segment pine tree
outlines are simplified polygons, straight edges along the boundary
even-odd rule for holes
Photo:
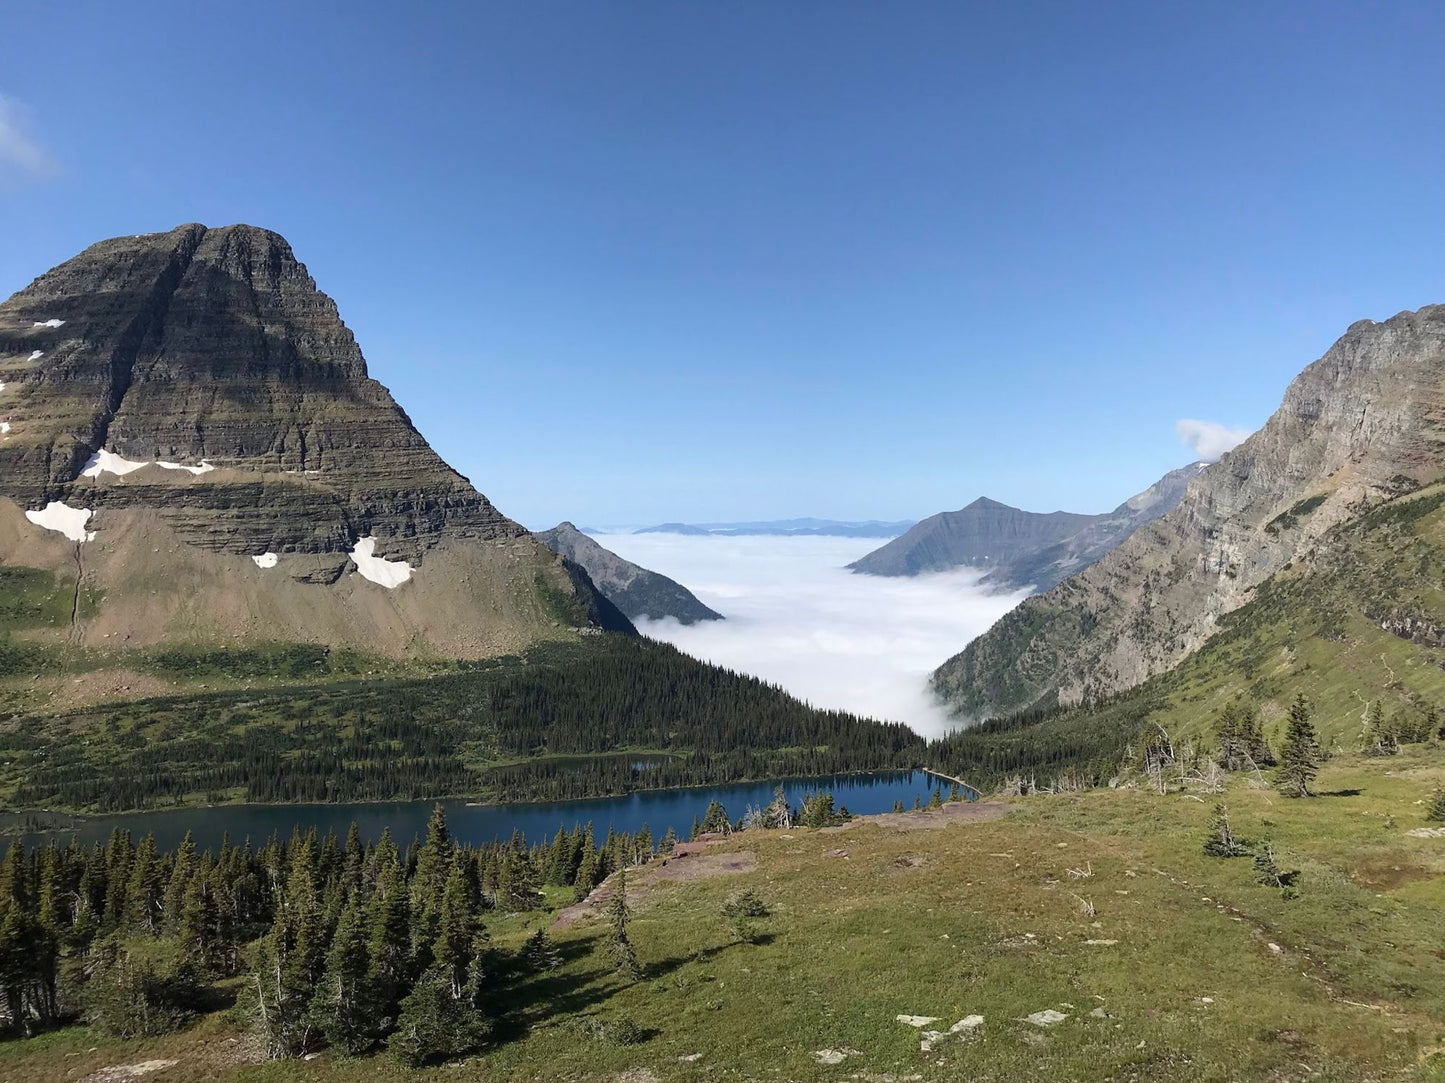
[[[1240,724],[1239,709],[1236,703],[1230,702],[1220,710],[1215,726],[1215,733],[1217,748],[1216,758],[1219,765],[1226,770],[1233,771],[1244,770],[1247,766],[1247,759]]]
[[[543,927],[539,926],[526,940],[521,951],[521,958],[528,970],[535,974],[552,971],[561,965],[560,955]]]
[[[894,801],[894,805],[892,811],[896,814],[902,813],[906,811],[903,801],[899,799]]]
[[[1279,868],[1271,842],[1264,842],[1256,849],[1254,857],[1254,869],[1257,882],[1265,886],[1281,889],[1287,887],[1285,876]]]
[[[383,1005],[379,1003],[371,979],[372,968],[368,942],[368,916],[365,908],[356,895],[351,895],[342,908],[330,946],[324,975],[313,1006],[321,1030],[331,1044],[353,1055],[364,1053],[376,1045],[383,1030]]]
[[[166,883],[165,870],[158,853],[153,834],[147,833],[135,851],[127,893],[127,923],[133,928],[152,934],[158,933]]]
[[[1378,699],[1372,702],[1367,714],[1365,743],[1367,754],[1379,756],[1398,754],[1399,746],[1397,727],[1392,720],[1386,721],[1381,703]]]
[[[426,840],[416,853],[415,871],[411,880],[410,894],[411,898],[413,957],[418,970],[430,965],[430,951],[438,932],[440,899],[453,861],[454,847],[447,827],[444,808],[439,803],[434,806],[428,825]]]
[[[669,826],[663,838],[659,847],[659,852],[664,855],[670,855],[677,842],[676,834],[673,827]]]
[[[270,1058],[297,1056],[309,1050],[315,1042],[315,1020],[310,1007],[323,973],[326,949],[324,915],[316,884],[316,856],[313,835],[287,846],[291,856],[282,899],[269,934],[262,943],[253,982],[253,1015]]]
[[[475,1049],[486,1039],[490,1028],[468,1000],[453,996],[449,979],[436,968],[422,974],[402,1002],[396,1028],[388,1043],[389,1047],[404,1064],[415,1067],[455,1058]]]
[[[929,809],[939,809],[943,807],[943,800],[941,787],[935,787],[930,799],[928,806]]]
[[[178,904],[178,913],[173,916],[183,958],[202,975],[223,972],[224,956],[219,940],[220,917],[209,875],[193,875],[189,880]]]
[[[384,1016],[393,1018],[397,1006],[413,973],[411,947],[411,913],[408,893],[394,847],[390,847],[376,871],[376,886],[370,901],[368,918],[369,932],[368,952],[371,964],[371,979],[380,1013]],[[382,842],[390,843],[384,834]]]
[[[642,973],[628,931],[631,913],[627,900],[626,873],[622,871],[617,874],[615,891],[606,911],[609,923],[608,948],[616,971],[631,981],[640,980]]]
[[[731,824],[724,806],[716,800],[712,800],[706,808],[701,825],[701,833],[719,833],[726,834],[731,832]]]
[[[1252,704],[1241,707],[1238,720],[1238,731],[1240,743],[1245,759],[1243,767],[1250,769],[1274,766],[1275,760],[1264,735],[1256,708]]]
[[[1308,703],[1300,693],[1290,708],[1285,740],[1281,755],[1281,763],[1276,773],[1276,786],[1283,795],[1293,797],[1311,797],[1309,786],[1318,773],[1320,753]]]
[[[187,831],[175,854],[171,873],[164,894],[162,913],[165,927],[171,931],[179,930],[181,910],[187,889],[194,877],[196,858],[196,847],[191,831]]]
[[[1247,855],[1249,849],[1233,836],[1227,809],[1223,803],[1218,803],[1214,807],[1207,837],[1203,845],[1203,852],[1208,856],[1228,858]]]
[[[117,827],[112,833],[106,849],[106,894],[102,924],[106,930],[116,930],[124,925],[129,908],[128,899],[132,860],[134,855],[130,832]]]
[[[1437,786],[1429,803],[1425,817],[1427,821],[1436,822],[1445,822],[1445,787]]]
[[[449,981],[452,996],[459,999],[465,994],[468,977],[476,957],[477,930],[462,859],[457,858],[447,879],[440,906],[438,936],[432,948],[432,956],[440,973]],[[525,861],[521,856],[513,854],[515,859]]]

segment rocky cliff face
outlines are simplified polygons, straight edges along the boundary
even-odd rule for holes
[[[534,535],[548,548],[582,567],[602,594],[630,619],[675,619],[684,624],[723,619],[722,615],[703,604],[688,589],[668,577],[641,567],[620,557],[580,531],[571,522],[563,522],[553,529]]]
[[[190,224],[165,233],[105,240],[51,271],[0,306],[0,506],[0,562],[75,568],[107,598],[93,628],[76,626],[74,637],[117,636],[134,645],[175,636],[228,636],[341,641],[390,653],[475,654],[513,648],[563,625],[626,624],[579,573],[548,552],[437,456],[383,386],[369,378],[360,348],[327,298],[278,234],[244,225],[215,229]]]
[[[1378,323],[1361,320],[1291,384],[1280,407],[1263,428],[1191,482],[1178,508],[1134,533],[1113,552],[1045,594],[1030,598],[933,675],[936,691],[961,713],[976,716],[1126,689],[1176,664],[1209,638],[1222,616],[1248,601],[1256,587],[1294,561],[1308,561],[1326,530],[1393,496],[1441,477],[1445,453],[1445,306],[1432,306]]]

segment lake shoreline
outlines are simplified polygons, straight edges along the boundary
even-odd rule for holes
[[[544,826],[548,837],[560,826],[591,821],[634,831],[645,823],[660,836],[670,825],[680,836],[711,800],[720,800],[734,819],[748,806],[763,807],[781,785],[795,805],[807,791],[832,791],[837,803],[860,815],[891,810],[896,801],[926,800],[938,785],[947,790],[954,781],[933,771],[918,767],[845,772],[816,776],[787,776],[684,787],[638,789],[619,794],[574,799],[490,802],[457,796],[388,801],[283,803],[229,803],[94,814],[38,809],[0,812],[0,835],[11,841],[35,846],[74,838],[94,841],[117,827],[136,833],[175,834],[177,824],[189,824],[209,838],[262,839],[274,832],[289,834],[293,828],[344,833],[352,822],[374,835],[386,827],[400,843],[438,803],[447,809],[449,820],[472,825],[475,831],[511,834],[510,825],[525,826],[524,834],[535,842]]]

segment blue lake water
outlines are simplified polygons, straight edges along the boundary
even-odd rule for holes
[[[599,838],[610,828],[633,833],[647,825],[659,840],[670,827],[684,839],[712,799],[722,802],[734,822],[752,805],[761,808],[771,801],[775,785],[781,785],[796,808],[808,791],[830,791],[836,804],[860,815],[891,811],[897,800],[911,808],[916,796],[926,804],[934,786],[942,785],[946,797],[951,783],[921,771],[847,775],[640,792],[618,797],[563,802],[486,805],[457,800],[442,800],[451,832],[458,841],[476,844],[509,837],[515,828],[533,842],[551,837],[560,827],[591,822]],[[128,828],[137,837],[152,832],[160,849],[174,848],[189,829],[200,849],[216,848],[226,834],[236,844],[248,838],[257,845],[275,833],[286,839],[297,828],[344,836],[355,821],[364,839],[374,840],[388,827],[399,846],[424,833],[434,801],[305,805],[235,805],[84,818],[52,817],[54,829],[41,834],[27,830],[20,838],[33,845],[54,839],[65,845],[73,837],[85,845],[107,838],[116,827]],[[10,817],[12,834],[19,823]]]

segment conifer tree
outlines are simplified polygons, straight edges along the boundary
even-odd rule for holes
[[[1299,694],[1290,708],[1285,740],[1281,754],[1281,762],[1276,774],[1276,786],[1283,795],[1293,797],[1311,797],[1309,785],[1319,772],[1320,750],[1311,718],[1311,712],[1303,694]]]
[[[1264,842],[1256,849],[1254,857],[1254,869],[1257,881],[1262,885],[1275,888],[1286,888],[1285,876],[1279,868],[1271,842]]]
[[[539,926],[526,940],[521,951],[522,961],[532,973],[542,973],[557,969],[561,963],[559,954],[544,928]]]
[[[616,971],[631,981],[639,980],[642,974],[628,931],[631,913],[627,900],[626,871],[620,871],[617,875],[615,890],[607,909],[609,927],[608,948]]]
[[[1445,822],[1445,787],[1437,786],[1427,807],[1426,820],[1433,822]]]
[[[943,800],[941,787],[935,787],[928,805],[928,809],[939,809],[943,807]]]
[[[440,907],[438,936],[432,949],[432,956],[439,971],[447,980],[453,997],[461,998],[466,992],[468,978],[476,958],[477,929],[462,859],[460,857],[454,862],[444,889]],[[525,861],[521,855],[512,854],[515,859]]]
[[[1365,743],[1367,754],[1381,756],[1398,754],[1399,748],[1398,732],[1393,720],[1386,720],[1381,702],[1377,699],[1371,703],[1367,714]]]
[[[191,831],[187,831],[175,854],[170,876],[165,890],[162,911],[165,928],[171,931],[179,930],[181,911],[187,888],[193,878],[196,860],[196,847]]]
[[[324,974],[313,1008],[323,1034],[331,1044],[353,1055],[364,1053],[377,1043],[383,1028],[382,1005],[378,1002],[371,979],[372,968],[368,942],[368,915],[358,896],[352,894],[342,908],[331,943]]]
[[[395,849],[391,847],[376,873],[376,886],[371,898],[368,917],[371,978],[381,1014],[394,1018],[394,1012],[412,975],[412,935],[410,902]]]
[[[313,836],[293,842],[282,901],[277,910],[272,930],[261,945],[254,981],[254,1018],[270,1058],[289,1057],[306,1053],[316,1041],[315,1020],[311,1007],[325,964],[324,914],[316,886],[316,857]]]
[[[210,876],[205,874],[194,874],[188,881],[173,919],[177,927],[177,934],[183,958],[202,975],[221,972],[223,967],[221,947],[218,936],[220,921],[219,909],[216,903]]]
[[[166,882],[165,870],[158,854],[153,834],[148,833],[137,848],[133,860],[127,892],[127,922],[130,927],[152,934],[158,932]]]
[[[1235,771],[1246,769],[1247,760],[1240,727],[1239,706],[1234,702],[1229,702],[1221,709],[1216,720],[1215,733],[1217,750],[1216,757],[1218,764],[1226,770]]]
[[[106,850],[106,898],[104,908],[103,926],[108,930],[119,929],[125,922],[129,908],[128,901],[132,859],[134,854],[130,832],[117,827],[112,833]]]
[[[426,840],[416,853],[415,869],[410,888],[413,929],[413,955],[417,969],[424,969],[430,962],[430,949],[437,936],[441,896],[453,861],[454,847],[447,827],[444,808],[439,802],[434,806],[428,825]]]
[[[659,852],[664,855],[670,855],[677,842],[676,834],[672,826],[669,826],[659,846]]]
[[[1252,704],[1247,704],[1240,709],[1238,717],[1237,730],[1239,737],[1239,744],[1245,757],[1242,767],[1250,769],[1271,766],[1276,762],[1265,738],[1257,711]]]
[[[449,981],[436,967],[422,975],[402,1002],[395,1032],[389,1040],[389,1047],[404,1064],[415,1067],[455,1058],[475,1049],[485,1040],[490,1028],[468,999],[453,996]]]
[[[719,833],[726,834],[731,832],[731,824],[724,806],[716,800],[712,800],[706,808],[701,825],[701,833]]]
[[[1247,847],[1240,843],[1233,835],[1226,806],[1222,803],[1217,803],[1214,807],[1207,836],[1203,846],[1203,852],[1208,856],[1231,858],[1246,855],[1248,851]]]

